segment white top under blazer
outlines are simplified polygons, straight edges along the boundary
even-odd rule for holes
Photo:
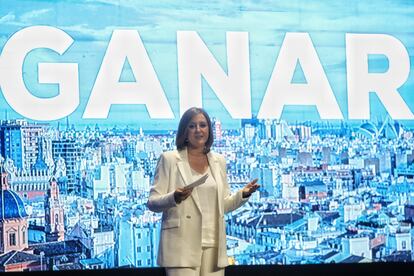
[[[206,183],[194,188],[198,190],[197,191],[200,201],[200,205],[202,213],[202,247],[217,247],[218,241],[218,211],[217,188],[217,184],[214,177],[208,177],[205,182]],[[204,175],[192,169],[191,170],[194,181]],[[212,174],[209,166],[206,172],[211,176]]]

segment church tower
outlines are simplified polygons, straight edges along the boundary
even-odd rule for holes
[[[45,197],[45,225],[46,241],[50,242],[51,241],[64,241],[64,235],[65,231],[64,226],[64,211],[63,204],[60,200],[59,191],[59,187],[54,177],[50,181],[50,187]]]

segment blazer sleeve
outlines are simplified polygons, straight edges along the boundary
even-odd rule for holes
[[[153,184],[150,190],[147,206],[151,211],[156,212],[161,212],[165,211],[170,208],[177,206],[174,198],[174,194],[175,190],[168,192],[169,188],[170,178],[170,163],[163,152],[160,157],[157,164],[154,177]]]
[[[232,211],[238,208],[248,201],[248,198],[243,198],[242,195],[242,189],[241,189],[236,192],[232,194],[228,183],[227,177],[226,166],[226,162],[223,156],[220,155],[220,163],[221,169],[224,175],[223,178],[223,182],[224,204],[224,213],[227,213]]]

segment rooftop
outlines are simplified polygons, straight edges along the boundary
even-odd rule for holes
[[[76,253],[85,253],[89,250],[78,240],[65,240],[67,241],[62,241],[43,243],[30,245],[28,249],[26,250],[33,250],[33,254],[40,255],[41,252],[44,252],[45,256],[54,256],[71,254]]]
[[[0,266],[4,266],[14,264],[32,262],[40,262],[40,256],[39,256],[32,254],[13,250],[9,252],[2,255],[0,255]]]

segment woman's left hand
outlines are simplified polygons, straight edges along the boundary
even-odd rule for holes
[[[247,184],[242,190],[242,197],[245,198],[249,197],[249,196],[257,190],[260,186],[258,183],[257,185],[258,177]]]

